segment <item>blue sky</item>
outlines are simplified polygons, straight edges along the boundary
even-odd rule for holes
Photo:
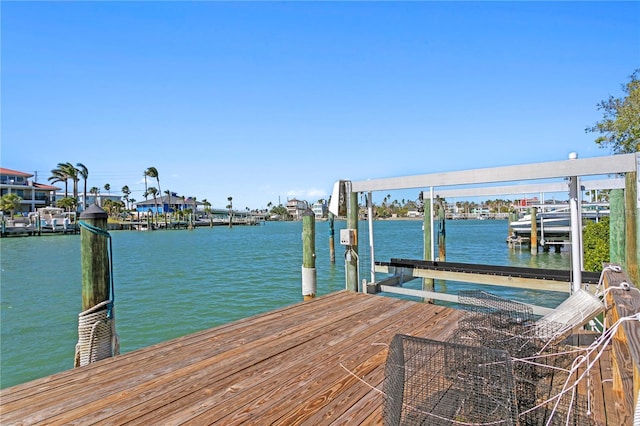
[[[109,183],[114,194],[127,184],[138,201],[144,199],[143,171],[151,165],[159,170],[161,189],[210,201],[214,207],[224,207],[232,195],[235,208],[263,208],[294,197],[311,201],[328,197],[337,179],[366,179],[567,159],[568,152],[575,151],[583,158],[610,154],[594,145],[595,134],[585,133],[584,128],[603,118],[595,104],[611,95],[622,96],[621,86],[640,64],[640,2],[6,2],[1,2],[1,166],[38,174],[38,181],[45,182],[58,162],[84,163],[89,169],[89,187]],[[380,203],[385,194],[373,199]]]

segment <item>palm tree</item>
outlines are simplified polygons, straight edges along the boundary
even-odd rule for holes
[[[61,170],[62,169],[67,176],[67,178],[73,180],[73,196],[77,202],[78,195],[79,170],[69,162],[65,163],[59,163],[58,166]]]
[[[98,200],[98,196],[100,192],[100,190],[99,188],[94,186],[89,191],[94,197],[94,204],[99,205]]]
[[[155,222],[157,226],[157,216],[158,212],[157,201],[156,194],[157,196],[158,190],[154,187],[150,187],[146,190],[148,194],[153,196],[154,202],[155,211],[155,215],[154,215],[156,219]]]
[[[107,183],[104,185],[104,189],[108,192],[109,197],[110,195],[110,185],[111,184]]]
[[[15,193],[10,193],[3,195],[0,199],[0,211],[10,211],[10,217],[13,218],[15,209],[20,205],[23,199]]]
[[[63,172],[59,170],[55,169],[54,168],[51,172],[52,176],[50,176],[47,180],[53,184],[57,182],[64,182],[65,184],[65,199],[67,195],[67,179]]]
[[[77,200],[72,197],[66,197],[62,199],[57,201],[56,205],[59,207],[66,209],[68,211],[70,211],[77,208]]]
[[[148,176],[156,179],[158,188],[156,193],[162,194],[161,187],[160,187],[158,170],[154,167],[148,167],[145,171],[145,176]],[[164,215],[165,225],[165,229],[167,224],[167,220],[166,215]],[[145,177],[145,181],[146,183],[146,179]],[[155,195],[154,198],[155,200]]]
[[[145,170],[144,174],[144,178],[145,190],[143,195],[144,195],[146,201],[148,199],[148,195],[150,195],[149,191],[148,193],[147,179],[147,175]]]
[[[68,181],[69,177],[64,168],[60,167],[61,162],[56,169],[51,169],[51,174],[52,176],[48,178],[48,181],[52,183],[60,182],[64,182],[65,186],[65,195],[64,199],[68,197]]]
[[[122,187],[123,197],[125,200],[127,210],[128,208],[129,210],[129,196],[131,193],[131,192],[128,186],[126,185]]]
[[[132,209],[134,204],[135,204],[137,200],[134,198],[129,198],[130,207],[129,210],[131,210]]]
[[[88,171],[87,167],[83,164],[81,163],[77,163],[76,165],[78,173],[78,175],[82,178],[84,182],[83,197],[83,210],[86,210],[87,204],[87,187]]]
[[[207,218],[210,218],[211,216],[212,211],[211,207],[212,205],[207,199],[203,199],[203,203],[205,207],[205,212],[207,216]]]

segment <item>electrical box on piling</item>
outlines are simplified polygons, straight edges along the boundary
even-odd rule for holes
[[[354,229],[341,229],[340,232],[340,244],[343,245],[348,246],[352,246],[357,245],[357,231]]]

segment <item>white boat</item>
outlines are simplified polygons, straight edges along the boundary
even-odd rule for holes
[[[570,209],[568,206],[557,207],[537,206],[540,209],[536,216],[536,221],[538,233],[555,234],[569,234],[571,224]],[[589,221],[597,221],[601,218],[609,215],[609,210],[604,208],[602,204],[594,205],[583,205],[582,212],[583,226]],[[512,232],[517,236],[531,233],[531,214],[525,214],[516,221],[512,221],[509,225]]]
[[[40,221],[40,229],[49,229],[54,231],[58,230],[65,231],[76,225],[76,212],[68,212],[61,208],[55,207],[41,207],[43,208],[38,208],[36,212],[29,213],[29,223],[35,225]]]

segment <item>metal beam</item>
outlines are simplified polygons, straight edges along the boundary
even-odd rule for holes
[[[511,287],[512,288],[522,288],[549,291],[571,293],[571,284],[567,282],[560,282],[548,280],[516,277],[481,274],[476,274],[464,272],[419,269],[407,268],[391,267],[384,265],[376,265],[375,273],[391,273],[422,278],[428,278],[442,280],[475,283],[480,284]]]
[[[418,188],[495,183],[543,179],[554,179],[572,176],[606,175],[636,171],[637,166],[636,153],[601,157],[597,157],[582,159],[574,159],[550,162],[507,166],[501,167],[438,173],[357,181],[352,181],[352,191],[359,192],[397,190]]]
[[[440,293],[407,288],[397,287],[380,284],[380,291],[389,293],[422,298],[444,301],[454,303],[459,303],[459,297],[456,295],[452,295],[444,293]],[[523,303],[531,308],[533,313],[536,315],[545,315],[554,312],[555,310],[551,308],[541,307],[536,305],[526,304]]]
[[[496,196],[515,195],[545,193],[568,192],[569,187],[567,182],[555,182],[553,183],[531,184],[499,186],[482,187],[451,189],[434,189],[434,194],[441,197],[450,199],[451,198],[475,196]],[[624,189],[625,179],[602,179],[591,181],[581,181],[582,190]],[[424,199],[428,199],[430,195],[430,191],[423,191]]]

